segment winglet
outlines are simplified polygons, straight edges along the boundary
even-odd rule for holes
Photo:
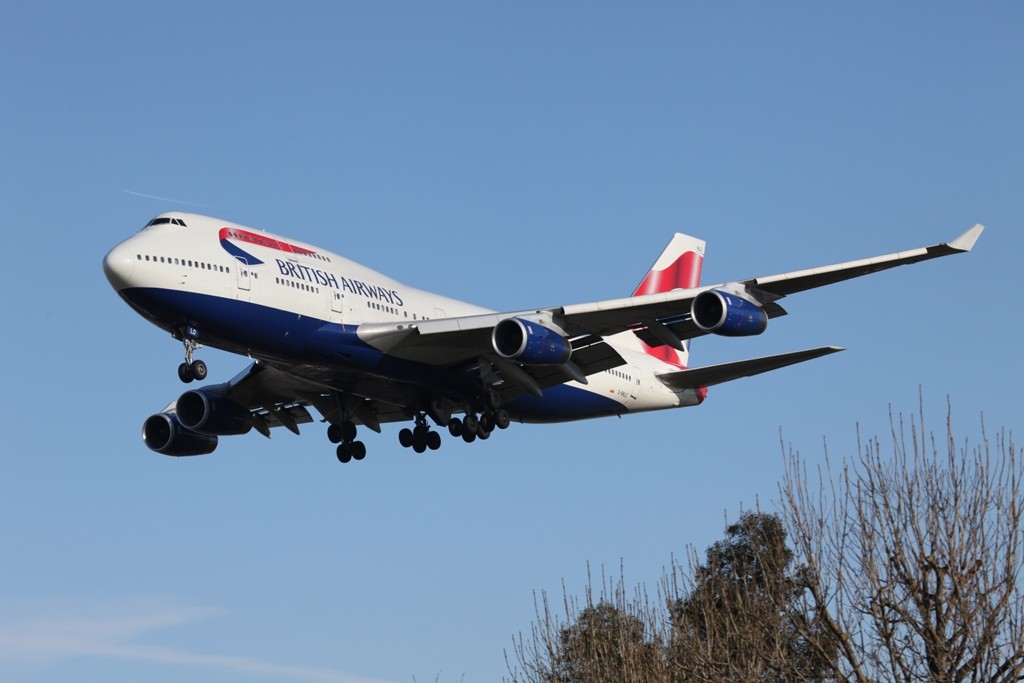
[[[957,251],[964,252],[970,252],[977,240],[983,232],[984,228],[983,224],[975,224],[970,228],[954,240],[948,246]]]

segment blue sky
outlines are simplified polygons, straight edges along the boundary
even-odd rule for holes
[[[856,431],[886,436],[889,410],[916,412],[920,390],[929,426],[942,429],[949,397],[958,435],[977,440],[981,413],[989,429],[1021,429],[1020,278],[1024,173],[1024,6],[1020,3],[557,3],[53,3],[11,1],[0,4],[0,183],[6,364],[0,401],[0,679],[16,681],[305,681],[334,683],[499,680],[513,635],[530,628],[535,590],[580,592],[590,566],[624,567],[627,582],[655,584],[672,557],[716,541],[744,505],[771,508],[782,469],[780,437],[812,462],[853,453]],[[179,395],[180,345],[130,311],[110,289],[99,266],[106,250],[167,209],[196,210],[318,244],[419,286],[500,309],[582,302],[629,294],[677,229],[709,241],[703,281],[716,282],[825,264],[949,240],[977,221],[989,226],[974,252],[797,295],[761,338],[696,341],[691,361],[699,365],[829,344],[848,347],[842,354],[714,389],[700,408],[559,426],[515,426],[484,444],[447,443],[437,454],[418,456],[397,446],[397,428],[367,439],[369,457],[341,467],[321,430],[224,439],[213,456],[177,460],[148,452],[139,437],[142,421]],[[233,376],[247,361],[205,349],[213,380]]]

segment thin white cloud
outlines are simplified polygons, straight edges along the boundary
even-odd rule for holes
[[[116,601],[105,600],[102,604],[67,603],[6,606],[0,612],[0,672],[6,667],[42,666],[73,658],[99,658],[226,670],[313,683],[385,683],[381,680],[355,676],[328,668],[281,664],[254,657],[192,652],[171,647],[143,644],[136,640],[162,629],[197,623],[223,614],[223,610],[201,607],[176,605],[163,601],[129,599]]]

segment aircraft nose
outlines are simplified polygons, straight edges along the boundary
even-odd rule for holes
[[[135,257],[129,248],[122,244],[113,248],[105,257],[103,263],[103,269],[106,277],[114,289],[119,291],[129,286],[131,274],[135,266]]]

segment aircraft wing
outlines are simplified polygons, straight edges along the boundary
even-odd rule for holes
[[[315,421],[308,409],[314,407],[328,420],[337,421],[348,415],[358,424],[362,424],[377,432],[381,431],[380,423],[408,419],[403,405],[376,401],[355,395],[342,396],[331,390],[329,374],[319,379],[309,368],[300,368],[298,373],[285,371],[265,362],[258,361],[251,364],[228,382],[199,387],[198,391],[207,395],[224,397],[249,411],[252,425],[254,429],[269,438],[271,429],[283,426],[295,434],[299,434],[299,426]],[[176,401],[165,408],[163,412],[176,412],[178,407]]]
[[[689,339],[706,333],[689,320],[689,310],[693,300],[700,292],[713,289],[740,289],[760,303],[770,318],[786,314],[774,301],[788,295],[895,267],[958,253],[969,252],[984,229],[982,225],[976,224],[954,240],[950,242],[821,267],[683,290],[563,307],[562,311],[567,320],[584,329],[603,335],[644,327],[655,331],[652,336],[663,332],[658,326],[649,324],[652,320],[665,326],[682,339]]]
[[[269,438],[271,428],[283,426],[294,433],[299,434],[298,425],[313,422],[312,417],[306,407],[312,403],[311,397],[319,395],[320,389],[315,385],[261,363],[253,363],[228,382],[200,387],[199,391],[210,396],[223,396],[251,412],[253,428]],[[163,412],[177,408],[176,401]]]
[[[366,343],[393,356],[443,366],[452,366],[484,356],[494,356],[490,335],[498,323],[509,318],[529,319],[563,333],[575,350],[602,344],[603,337],[631,330],[650,346],[670,345],[681,349],[683,340],[707,334],[691,320],[690,307],[699,293],[712,289],[743,293],[745,297],[756,301],[769,318],[786,314],[785,310],[775,302],[787,295],[899,266],[970,251],[983,230],[983,225],[976,224],[950,242],[821,267],[700,287],[574,305],[422,321],[413,324],[377,323],[359,326],[358,335]],[[602,350],[592,354],[602,362],[581,369],[584,375],[610,368],[608,354]]]
[[[982,224],[976,224],[951,242],[901,252],[822,267],[759,278],[749,281],[752,286],[780,297],[872,273],[897,266],[970,251],[985,228]]]

